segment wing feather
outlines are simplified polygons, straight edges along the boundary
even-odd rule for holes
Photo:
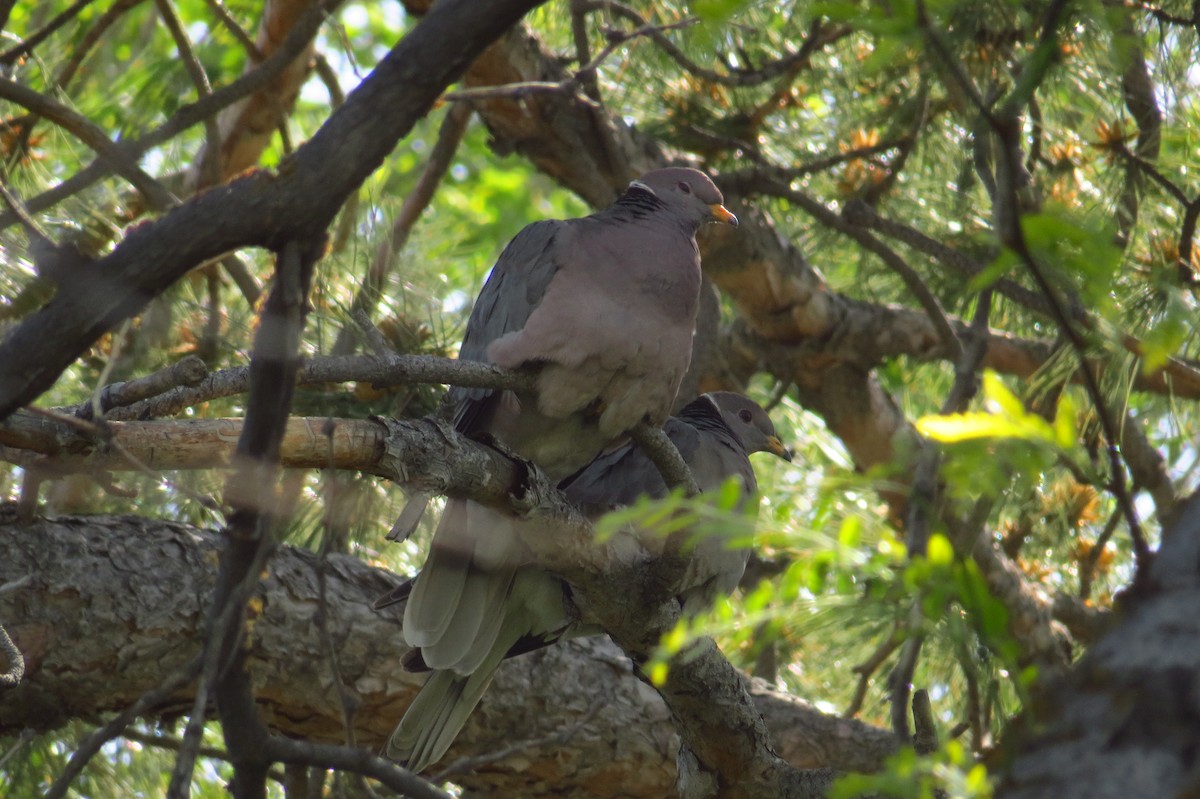
[[[556,250],[556,244],[568,223],[561,220],[544,220],[525,226],[503,250],[475,302],[459,353],[459,359],[486,362],[488,345],[500,337],[523,328],[531,315],[540,303],[550,282],[561,266]],[[471,433],[484,428],[498,392],[492,389],[452,387],[449,394],[455,405],[455,425],[460,432]]]

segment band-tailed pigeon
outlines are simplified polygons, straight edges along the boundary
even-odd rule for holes
[[[757,480],[747,455],[766,451],[790,461],[791,453],[781,443],[765,410],[752,400],[738,393],[712,392],[696,398],[665,424],[663,428],[691,469],[699,487],[704,491],[714,490],[730,477],[740,477],[742,491],[740,503],[757,493]],[[631,444],[596,458],[587,468],[561,485],[568,498],[593,518],[613,508],[630,504],[640,496],[663,497],[669,492],[660,472],[640,448]],[[680,596],[685,613],[693,613],[712,603],[716,596],[732,592],[741,578],[751,551],[730,548],[727,541],[715,535],[703,538],[688,556],[687,570],[681,581]]]
[[[564,583],[535,566],[523,565],[515,570],[511,591],[494,608],[496,634],[489,635],[482,656],[454,664],[430,664],[423,648],[413,649],[403,660],[408,671],[433,671],[388,742],[387,754],[417,772],[440,759],[458,734],[504,658],[537,649],[567,636],[597,633],[598,629],[577,627],[564,605]],[[663,426],[704,490],[714,490],[730,477],[741,478],[745,497],[754,494],[757,483],[747,455],[765,450],[790,460],[790,453],[782,446],[764,409],[738,393],[717,392],[697,398]],[[668,490],[657,468],[636,445],[629,443],[595,459],[589,466],[562,483],[566,495],[593,517],[643,496],[664,497]],[[685,611],[692,614],[719,592],[730,593],[742,575],[749,551],[729,548],[720,538],[707,538],[693,550],[679,592]],[[376,602],[376,608],[411,599],[412,580]],[[419,585],[424,572],[414,582]]]
[[[581,219],[536,222],[523,229],[503,251],[473,307],[459,357],[536,371],[536,390],[531,394],[485,389],[451,388],[457,430],[467,435],[488,435],[558,480],[578,470],[645,418],[660,425],[669,413],[690,358],[700,284],[699,255],[694,236],[705,220],[737,224],[712,181],[698,170],[673,168],[654,171],[635,181],[611,207]],[[404,613],[404,636],[411,646],[421,648],[430,667],[475,671],[487,655],[503,620],[500,611],[514,586],[515,570],[527,559],[511,518],[473,502],[449,499],[434,535],[430,551]]]

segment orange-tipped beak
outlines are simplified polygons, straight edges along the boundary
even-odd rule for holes
[[[737,228],[738,224],[738,218],[722,205],[717,202],[709,206],[712,216],[715,221],[731,225]]]

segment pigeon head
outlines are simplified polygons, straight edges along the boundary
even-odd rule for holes
[[[720,222],[737,226],[737,217],[722,206],[723,196],[711,179],[702,172],[689,168],[676,167],[656,170],[646,173],[631,183],[626,193],[645,192],[651,195],[666,208],[697,227],[706,222]]]
[[[708,394],[720,411],[723,419],[742,443],[747,453],[769,452],[787,461],[792,461],[792,453],[782,443],[776,434],[774,426],[766,411],[756,402],[741,394],[717,391]]]

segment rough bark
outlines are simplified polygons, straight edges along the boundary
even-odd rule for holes
[[[217,535],[178,524],[135,517],[87,517],[0,523],[0,585],[32,574],[24,588],[0,595],[0,617],[26,656],[28,676],[19,688],[0,693],[0,734],[53,729],[71,718],[125,707],[198,652],[202,622],[216,572]],[[521,748],[455,776],[464,787],[497,795],[663,796],[673,793],[678,738],[665,708],[652,689],[633,676],[631,663],[608,640],[596,638],[547,649],[506,663],[446,762],[465,756],[491,753],[523,741],[551,738],[538,747]],[[318,741],[343,742],[342,712],[327,651],[322,650],[316,628],[318,557],[286,546],[274,557],[259,593],[262,608],[250,623],[250,669],[262,717],[277,731]],[[422,680],[397,666],[403,652],[399,616],[371,611],[370,601],[393,586],[396,578],[355,558],[334,555],[326,566],[329,624],[340,665],[340,680],[361,702],[353,723],[359,743],[378,749]],[[793,765],[867,769],[878,767],[893,745],[891,733],[819,713],[804,703],[755,682],[750,692],[781,752]],[[185,690],[158,717],[181,713],[190,698]]]
[[[1123,621],[1094,645],[1072,674],[1051,693],[1043,706],[1036,708],[1029,729],[1015,748],[1018,753],[996,795],[1005,799],[1117,799],[1134,796],[1189,797],[1200,795],[1200,763],[1196,760],[1197,732],[1200,728],[1200,604],[1200,494],[1181,507],[1178,522],[1166,534],[1153,571],[1153,588],[1146,596],[1130,598]]]

